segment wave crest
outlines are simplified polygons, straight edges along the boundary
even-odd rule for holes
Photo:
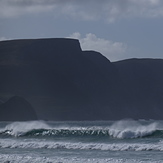
[[[143,125],[137,122],[132,120],[128,121],[129,120],[122,120],[124,121],[119,121],[114,123],[110,128],[109,133],[109,135],[115,138],[121,138],[119,139],[130,138],[140,138],[152,135],[154,133],[157,131],[158,131],[158,123],[155,122],[147,125]]]
[[[20,137],[24,136],[28,137],[32,136],[33,137],[37,136],[43,137],[47,136],[70,137],[81,137],[86,136],[95,137],[93,136],[99,137],[104,136],[109,138],[126,139],[138,138],[151,137],[163,137],[163,129],[158,127],[158,123],[154,122],[149,124],[143,125],[135,121],[120,121],[116,122],[109,126],[86,126],[84,127],[80,126],[76,127],[72,126],[71,125],[66,127],[62,126],[53,127],[49,125],[43,121],[33,121],[31,122],[15,122],[7,125],[7,126],[2,129],[0,129],[0,136],[11,136]]]
[[[4,128],[0,129],[0,135],[4,135],[7,134],[5,135],[16,136],[20,136],[30,131],[40,129],[50,129],[51,127],[43,121],[29,121],[27,122],[14,122],[10,124],[9,124]]]

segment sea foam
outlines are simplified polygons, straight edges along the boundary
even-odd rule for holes
[[[23,163],[42,163],[147,163],[146,161],[142,161],[138,159],[128,159],[104,158],[82,158],[78,157],[66,158],[58,157],[52,158],[36,156],[35,157],[31,156],[20,156],[17,154],[7,155],[9,154],[0,154],[0,162],[7,163],[11,162],[14,163],[20,162]],[[161,163],[161,161],[148,161],[148,163]]]
[[[0,133],[6,132],[10,135],[15,136],[23,135],[22,134],[32,130],[35,129],[43,129],[45,128],[48,129],[52,128],[43,121],[29,121],[27,122],[14,122],[10,124],[8,124],[5,128],[1,128],[0,131]]]
[[[158,125],[158,123],[154,122],[150,124],[146,125],[143,125],[136,121],[132,120],[123,120],[121,121],[116,122],[110,127],[109,132],[110,136],[115,137],[113,138],[118,138],[122,139],[127,138],[139,138],[144,137],[150,135],[156,131],[159,130]]]
[[[2,139],[4,140],[0,140],[0,148],[7,148],[14,149],[12,148],[29,149],[55,149],[80,150],[92,150],[111,151],[163,151],[163,143],[160,142],[156,143],[114,143],[89,143],[75,142],[55,141],[37,140],[27,140],[21,141],[23,140],[17,141],[19,140],[6,139]]]

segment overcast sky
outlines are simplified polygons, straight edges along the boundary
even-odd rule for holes
[[[42,38],[70,37],[79,39],[83,50],[93,50],[98,51],[105,55],[109,60],[114,61],[130,58],[163,58],[163,0],[0,0],[0,40],[13,39]]]

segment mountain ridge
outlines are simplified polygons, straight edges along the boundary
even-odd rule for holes
[[[37,115],[38,119],[55,120],[113,120],[126,118],[143,119],[163,119],[163,85],[162,87],[163,78],[161,74],[163,73],[163,60],[155,59],[129,59],[115,62],[111,62],[104,56],[101,53],[93,51],[82,51],[79,41],[75,39],[52,38],[50,39],[32,39],[22,40],[0,41],[0,73],[1,77],[0,86],[0,98],[7,100],[16,95],[25,98],[33,107]]]

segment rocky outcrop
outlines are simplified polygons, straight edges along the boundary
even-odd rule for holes
[[[17,96],[15,96],[11,98],[6,102],[0,105],[0,120],[3,121],[22,121],[33,120],[37,120],[37,117],[35,112],[33,108],[29,102],[27,102],[24,98]]]

